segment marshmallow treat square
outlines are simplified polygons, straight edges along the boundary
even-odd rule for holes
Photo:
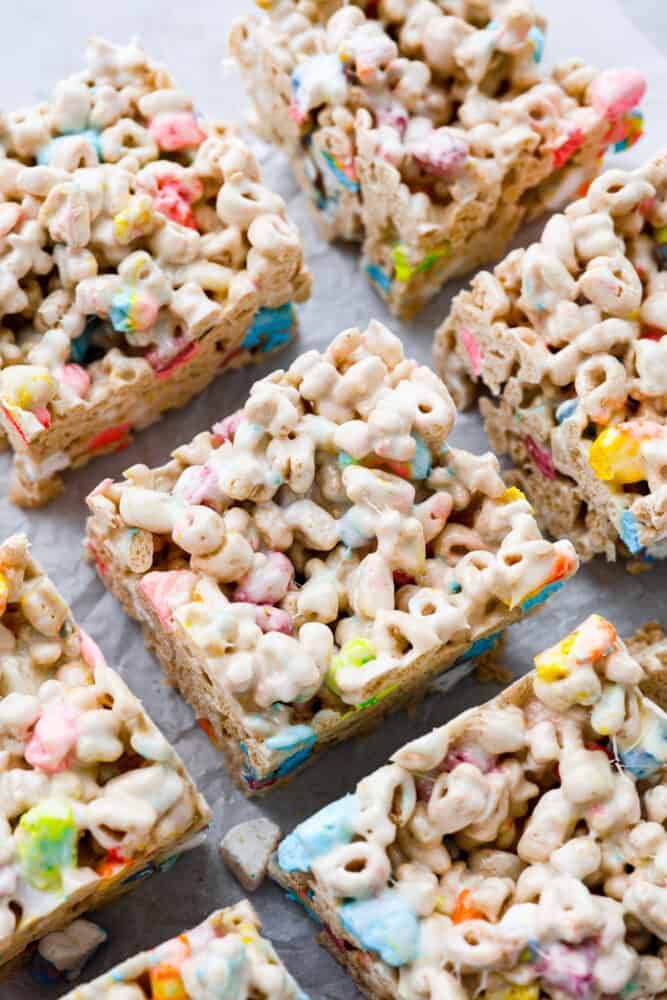
[[[252,123],[262,138],[287,152],[325,238],[360,242],[363,246],[363,267],[371,283],[396,315],[411,317],[450,279],[501,258],[520,223],[565,204],[598,173],[605,150],[629,148],[642,134],[642,117],[638,107],[646,86],[637,70],[599,70],[571,58],[547,73],[541,67],[547,21],[531,3],[496,0],[382,0],[378,3],[306,0],[266,0],[263,15],[247,15],[233,27],[229,41],[253,103]]]
[[[630,558],[629,569],[646,568],[667,554],[667,256],[667,158],[661,156],[634,171],[611,170],[598,177],[583,196],[549,221],[540,240],[527,248],[514,250],[491,272],[482,272],[455,298],[450,313],[435,335],[435,355],[438,369],[460,401],[470,400],[481,386],[490,391],[480,404],[493,449],[512,458],[515,468],[508,478],[527,493],[541,524],[553,534],[570,537],[583,559],[602,552],[612,561],[618,554]]]
[[[0,966],[19,956],[34,940],[67,927],[77,916],[108,901],[173,861],[208,823],[210,813],[178,756],[121,679],[107,664],[95,642],[78,627],[57,589],[30,554],[26,536],[15,535],[0,546],[0,759],[2,763],[0,809]]]
[[[46,503],[62,489],[62,472],[129,445],[133,433],[158,420],[165,410],[184,406],[220,372],[262,359],[291,340],[295,326],[293,303],[307,299],[310,287],[300,234],[287,219],[283,199],[262,185],[258,163],[234,124],[204,119],[162,66],[150,60],[135,41],[122,47],[94,37],[86,50],[86,69],[56,85],[50,102],[0,118],[0,321],[0,433],[17,453],[9,492],[16,503],[30,508]]]
[[[551,543],[542,538],[523,493],[504,484],[494,455],[477,456],[447,445],[456,410],[446,387],[430,369],[404,357],[401,341],[375,320],[366,330],[345,330],[321,353],[313,349],[254,385],[245,406],[173,452],[171,462],[154,470],[142,465],[126,470],[124,482],[102,481],[89,497],[88,548],[103,581],[141,623],[171,682],[179,687],[214,743],[225,751],[230,772],[250,795],[284,782],[326,746],[366,730],[393,709],[415,701],[441,671],[493,649],[507,625],[539,607],[577,569],[577,559],[569,541]]]
[[[363,779],[352,792],[302,822],[280,843],[270,873],[325,926],[319,939],[349,971],[365,996],[387,1000],[419,996],[468,1000],[478,996],[535,1000],[540,996],[661,995],[666,984],[667,896],[662,865],[667,862],[667,783],[664,770],[667,759],[667,640],[653,623],[625,647],[612,624],[594,614],[573,633],[535,658],[535,669],[491,701],[398,749],[388,764]]]

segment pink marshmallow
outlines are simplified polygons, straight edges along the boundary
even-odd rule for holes
[[[445,771],[452,771],[458,766],[463,763],[471,764],[476,767],[484,774],[492,770],[495,765],[495,757],[485,751],[480,747],[473,744],[466,745],[450,750],[440,765],[439,769]]]
[[[154,199],[154,205],[156,210],[178,224],[189,228],[198,229],[197,224],[190,204],[182,198],[171,188],[163,188]]]
[[[45,429],[49,429],[51,422],[51,416],[50,412],[46,406],[42,407],[39,407],[34,410],[34,415],[39,421]]]
[[[238,427],[243,420],[244,410],[241,408],[212,426],[212,431],[218,442],[233,441],[234,436]]]
[[[159,114],[149,122],[149,131],[162,150],[169,152],[198,147],[207,137],[205,132],[199,127],[196,117],[192,112],[184,111],[174,111]]]
[[[477,339],[472,332],[466,327],[461,327],[460,333],[463,345],[468,355],[473,375],[477,376],[481,373],[484,357],[481,348]]]
[[[173,571],[154,571],[145,575],[139,584],[139,590],[154,610],[164,628],[170,630],[173,626],[173,612],[178,606],[188,602],[191,598],[196,582],[196,575],[186,570],[177,570]]]
[[[309,112],[301,107],[293,101],[288,108],[288,114],[291,119],[301,126],[309,117]]]
[[[89,668],[93,670],[98,667],[103,667],[107,664],[97,643],[85,632],[79,628],[80,649],[82,658]]]
[[[524,439],[527,450],[534,463],[540,472],[547,478],[552,480],[556,478],[556,470],[550,452],[540,447],[536,441],[528,434]]]
[[[572,946],[562,941],[555,941],[540,949],[537,970],[547,984],[557,988],[559,993],[564,993],[569,996],[583,998],[591,995],[594,989],[593,984],[594,969],[599,955],[599,947],[596,941],[591,939]]]
[[[158,191],[154,199],[155,209],[179,224],[194,229],[198,228],[191,206],[193,201],[200,197],[203,189],[200,183],[197,195],[193,196],[193,192],[174,178],[165,178],[160,182]]]
[[[294,575],[294,568],[290,560],[281,552],[256,553],[252,570],[240,581],[233,595],[233,600],[243,602],[265,605],[274,605],[284,598],[292,582]]]
[[[76,744],[78,733],[78,713],[66,703],[50,703],[44,707],[24,752],[25,759],[33,767],[47,773],[54,774],[64,770],[68,767],[72,751]]]
[[[220,489],[216,475],[210,467],[204,466],[191,466],[184,470],[179,479],[175,493],[189,504],[200,504],[207,503],[214,506],[219,505],[222,500],[226,498]]]
[[[86,398],[90,387],[91,381],[89,374],[82,366],[74,363],[70,363],[56,368],[54,372],[59,381],[67,385],[75,394],[81,398]]]
[[[404,136],[409,123],[409,114],[402,104],[392,100],[390,104],[378,107],[375,113],[376,122],[378,126],[386,125],[396,130],[402,139]]]
[[[277,631],[289,635],[293,635],[293,624],[292,619],[288,612],[282,609],[267,605],[258,605],[256,609],[256,623],[263,632]]]
[[[590,86],[590,99],[593,108],[602,115],[609,120],[621,118],[637,106],[644,96],[646,89],[646,82],[642,74],[635,69],[628,68],[624,69],[609,69],[599,74]]]
[[[467,160],[469,151],[466,143],[446,127],[434,130],[425,136],[410,143],[408,150],[410,154],[425,173],[438,177],[454,179],[460,172]]]

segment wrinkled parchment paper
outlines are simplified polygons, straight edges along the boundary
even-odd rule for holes
[[[237,822],[264,813],[280,823],[285,831],[333,798],[350,791],[364,774],[383,763],[396,747],[498,692],[467,677],[453,691],[435,693],[413,712],[396,714],[371,736],[338,747],[287,786],[258,803],[246,801],[224,772],[222,762],[178,694],[164,685],[160,667],[144,647],[139,628],[127,618],[82,557],[85,495],[105,476],[116,477],[132,463],[160,464],[172,449],[243,403],[252,381],[307,348],[324,346],[339,330],[378,317],[403,336],[408,354],[430,364],[432,334],[459,285],[450,285],[414,323],[393,321],[359,272],[357,251],[323,244],[281,155],[258,144],[265,179],[287,199],[290,215],[302,228],[315,281],[313,298],[301,310],[301,340],[271,364],[219,379],[200,399],[138,436],[131,448],[68,476],[65,494],[45,509],[26,514],[0,498],[0,537],[22,529],[30,534],[35,553],[72,604],[77,619],[100,644],[110,664],[120,672],[176,747],[213,809],[214,819],[207,844],[183,857],[173,869],[140,883],[131,893],[97,913],[95,919],[109,932],[109,942],[83,972],[88,980],[125,958],[197,923],[215,908],[238,900],[244,893],[222,864],[216,849],[222,833]],[[169,65],[176,79],[208,114],[239,119],[247,104],[236,70],[223,63],[226,36],[233,19],[253,6],[250,0],[188,0],[186,4],[160,5],[153,0],[69,0],[68,4],[24,0],[3,3],[3,57],[0,61],[0,105],[7,111],[47,98],[56,80],[80,68],[84,39],[96,32],[121,43],[136,34],[151,54]],[[634,64],[649,78],[648,133],[641,144],[615,161],[632,165],[667,146],[666,107],[667,62],[657,51],[667,40],[667,16],[656,0],[563,0],[537,0],[550,21],[546,57],[550,62],[576,54],[600,66]],[[570,630],[589,613],[599,610],[627,634],[651,616],[667,622],[662,589],[667,583],[667,565],[636,577],[598,560],[584,568],[535,618],[513,628],[503,661],[519,674],[530,667],[535,653]],[[349,1000],[359,995],[335,962],[315,944],[312,921],[272,884],[266,884],[253,900],[276,948],[313,1000]],[[0,986],[1,1000],[37,1000],[61,996],[71,987],[35,985],[26,968]],[[471,412],[460,417],[452,440],[477,452],[487,447],[479,416]],[[623,9],[644,15],[646,34],[625,16]],[[0,455],[0,478],[6,483],[10,458]]]

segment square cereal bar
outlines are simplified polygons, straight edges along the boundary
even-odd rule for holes
[[[108,667],[97,645],[76,624],[66,603],[38,564],[31,558],[26,537],[17,534],[0,546],[0,851],[0,966],[21,954],[32,941],[66,926],[81,913],[103,904],[174,858],[208,822],[210,812],[177,755],[119,676]]]
[[[481,273],[455,298],[450,314],[436,334],[435,352],[439,370],[459,400],[468,399],[473,382],[485,386],[497,400],[483,399],[481,406],[494,451],[510,455],[516,467],[511,479],[525,489],[545,529],[571,537],[584,559],[602,551],[612,560],[619,551],[647,565],[667,554],[667,257],[667,157],[662,157],[633,172],[610,170],[594,181],[587,195],[550,220],[539,243],[514,251],[490,273]]]
[[[416,699],[436,675],[460,659],[473,657],[496,644],[504,627],[544,601],[578,566],[571,543],[543,540],[521,491],[506,488],[493,455],[476,456],[446,445],[456,412],[447,390],[431,370],[404,358],[400,341],[376,321],[364,332],[353,328],[340,334],[323,353],[312,350],[253,386],[246,406],[175,452],[169,464],[153,470],[135,465],[120,484],[105,479],[89,497],[88,546],[104,582],[142,625],[170,680],[179,687],[216,743],[225,750],[229,769],[246,792],[258,792],[287,779],[313,754],[378,722],[385,713]]]
[[[468,998],[594,1000],[604,997],[656,998],[667,989],[667,894],[663,864],[667,864],[667,778],[667,714],[644,694],[649,691],[666,704],[667,642],[644,649],[646,669],[633,657],[607,621],[594,614],[567,638],[535,658],[536,669],[487,704],[471,710],[400,749],[386,765],[362,780],[354,791],[301,823],[281,844],[272,862],[272,874],[325,925],[321,939],[372,1000],[464,1000]]]
[[[0,426],[16,454],[11,494],[18,504],[35,507],[50,500],[62,487],[61,471],[128,444],[132,432],[155,422],[166,409],[183,406],[223,370],[260,358],[289,340],[295,322],[291,302],[308,296],[310,283],[298,231],[286,221],[284,201],[261,185],[258,164],[234,127],[198,117],[187,94],[176,88],[164,67],[150,61],[135,42],[122,48],[94,38],[87,49],[87,69],[55,86],[53,101],[0,118],[0,369]]]
[[[245,900],[225,909],[215,911],[200,925],[150,950],[139,953],[88,984],[80,986],[65,996],[63,1000],[191,1000],[246,1000],[253,998],[271,1000],[309,1000],[281,962],[270,941],[260,936],[261,923],[251,904]]]
[[[574,59],[557,66],[549,76],[540,70],[546,20],[526,0],[382,0],[378,3],[305,0],[267,0],[267,15],[243,18],[232,30],[230,44],[254,103],[252,123],[262,137],[286,150],[327,237],[363,241],[364,269],[394,313],[410,317],[451,278],[500,258],[521,221],[562,205],[596,174],[606,147],[626,148],[642,135],[642,117],[636,107],[646,90],[642,75],[633,70],[598,71]]]

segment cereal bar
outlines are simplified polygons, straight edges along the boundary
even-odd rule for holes
[[[214,912],[200,925],[150,950],[137,954],[91,982],[81,986],[66,995],[63,1000],[200,1000],[305,1000],[309,1000],[281,962],[271,943],[260,935],[261,923],[249,901],[242,901],[231,907]]]
[[[386,765],[362,780],[354,791],[309,818],[281,843],[271,873],[325,925],[322,940],[372,1000],[465,1000],[481,996],[489,1000],[600,1000],[604,997],[651,998],[667,990],[667,892],[663,862],[667,867],[667,779],[667,714],[643,692],[648,688],[665,703],[665,656],[653,676],[631,655],[609,622],[594,614],[569,636],[535,658],[535,670],[488,703],[402,747]]]
[[[95,37],[88,46],[86,70],[56,85],[51,102],[0,117],[0,426],[16,454],[11,496],[21,506],[41,506],[62,488],[61,471],[87,463],[92,457],[125,447],[134,432],[157,420],[165,409],[183,406],[221,371],[263,357],[289,340],[294,326],[293,303],[308,296],[310,283],[298,231],[286,220],[284,200],[261,185],[258,164],[235,127],[201,118],[161,65],[151,62],[135,42],[121,48]]]
[[[446,444],[456,413],[447,389],[430,369],[404,358],[401,342],[379,323],[341,333],[322,354],[314,349],[254,385],[245,406],[173,453],[172,461],[157,470],[138,465],[126,470],[124,482],[103,481],[89,497],[88,546],[104,582],[143,627],[170,680],[180,688],[216,744],[225,750],[230,771],[250,794],[286,780],[316,752],[367,727],[400,704],[413,701],[436,675],[461,658],[470,658],[495,645],[503,628],[540,604],[576,570],[577,559],[568,540],[551,544],[541,537],[523,494],[504,485],[494,455],[476,456]]]
[[[571,537],[584,559],[601,551],[613,560],[618,551],[646,565],[667,555],[667,337],[667,157],[663,156],[634,171],[611,170],[594,181],[587,194],[549,221],[539,243],[512,252],[492,273],[480,273],[454,301],[450,314],[436,334],[435,350],[438,367],[459,400],[467,400],[472,383],[483,384],[497,400],[482,399],[482,410],[494,451],[510,455],[516,467],[512,480],[524,488],[546,529]]]
[[[261,0],[268,14],[243,18],[232,30],[230,44],[254,103],[252,123],[263,138],[285,149],[326,236],[363,242],[363,266],[372,283],[397,315],[411,316],[450,279],[501,257],[520,222],[570,201],[580,187],[596,175],[607,147],[626,148],[642,135],[642,118],[637,106],[646,90],[643,75],[631,69],[598,71],[573,58],[556,67],[549,76],[540,70],[546,21],[527,0],[387,0],[347,3],[342,0]]]
[[[208,822],[209,812],[177,755],[118,675],[109,668],[94,641],[75,624],[68,606],[38,564],[31,558],[26,537],[17,534],[0,546],[0,878],[0,966],[21,954],[32,941],[66,926],[80,914],[109,900],[146,876],[170,863]]]

